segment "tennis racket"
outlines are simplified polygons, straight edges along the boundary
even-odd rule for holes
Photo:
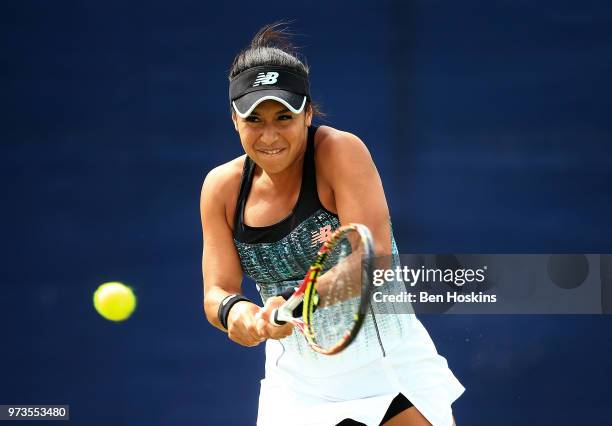
[[[281,325],[291,322],[302,332],[312,349],[322,354],[330,355],[338,353],[350,345],[359,331],[364,320],[369,304],[372,291],[373,245],[371,233],[365,225],[357,224],[350,224],[338,228],[319,250],[303,281],[285,303],[273,311],[269,321],[273,324]],[[301,318],[299,311],[301,303]]]

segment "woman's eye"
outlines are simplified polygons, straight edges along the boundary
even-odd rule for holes
[[[280,120],[289,120],[293,118],[291,115],[285,114],[283,115],[281,115],[277,118]]]
[[[245,118],[245,121],[250,122],[258,122],[259,120],[260,119],[256,116],[249,116]]]

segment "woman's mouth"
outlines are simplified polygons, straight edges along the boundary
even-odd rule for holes
[[[283,151],[284,151],[284,148],[279,148],[277,149],[258,149],[258,152],[268,156],[272,156],[277,155]]]

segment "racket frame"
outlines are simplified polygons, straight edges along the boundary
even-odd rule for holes
[[[346,348],[354,339],[358,333],[364,321],[372,290],[371,282],[374,255],[372,237],[368,228],[361,224],[351,223],[338,228],[327,241],[323,243],[303,280],[289,299],[278,308],[274,310],[270,318],[271,323],[278,326],[290,322],[300,330],[313,350],[321,354],[330,355],[336,354]],[[316,342],[316,335],[312,327],[312,317],[317,305],[318,297],[316,289],[317,281],[322,271],[323,265],[331,251],[345,234],[352,231],[357,231],[363,245],[363,251],[361,263],[361,270],[362,289],[359,310],[355,313],[353,327],[345,333],[339,341],[331,347],[323,348]],[[302,302],[302,318],[293,317],[293,310],[298,307]]]

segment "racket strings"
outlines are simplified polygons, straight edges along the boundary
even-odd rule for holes
[[[314,338],[318,345],[325,349],[332,347],[343,340],[354,326],[356,317],[360,308],[363,284],[362,269],[362,260],[364,253],[364,247],[360,235],[355,231],[349,231],[336,242],[322,266],[322,271],[316,286],[317,293],[316,308],[312,315],[311,329],[314,334]]]

